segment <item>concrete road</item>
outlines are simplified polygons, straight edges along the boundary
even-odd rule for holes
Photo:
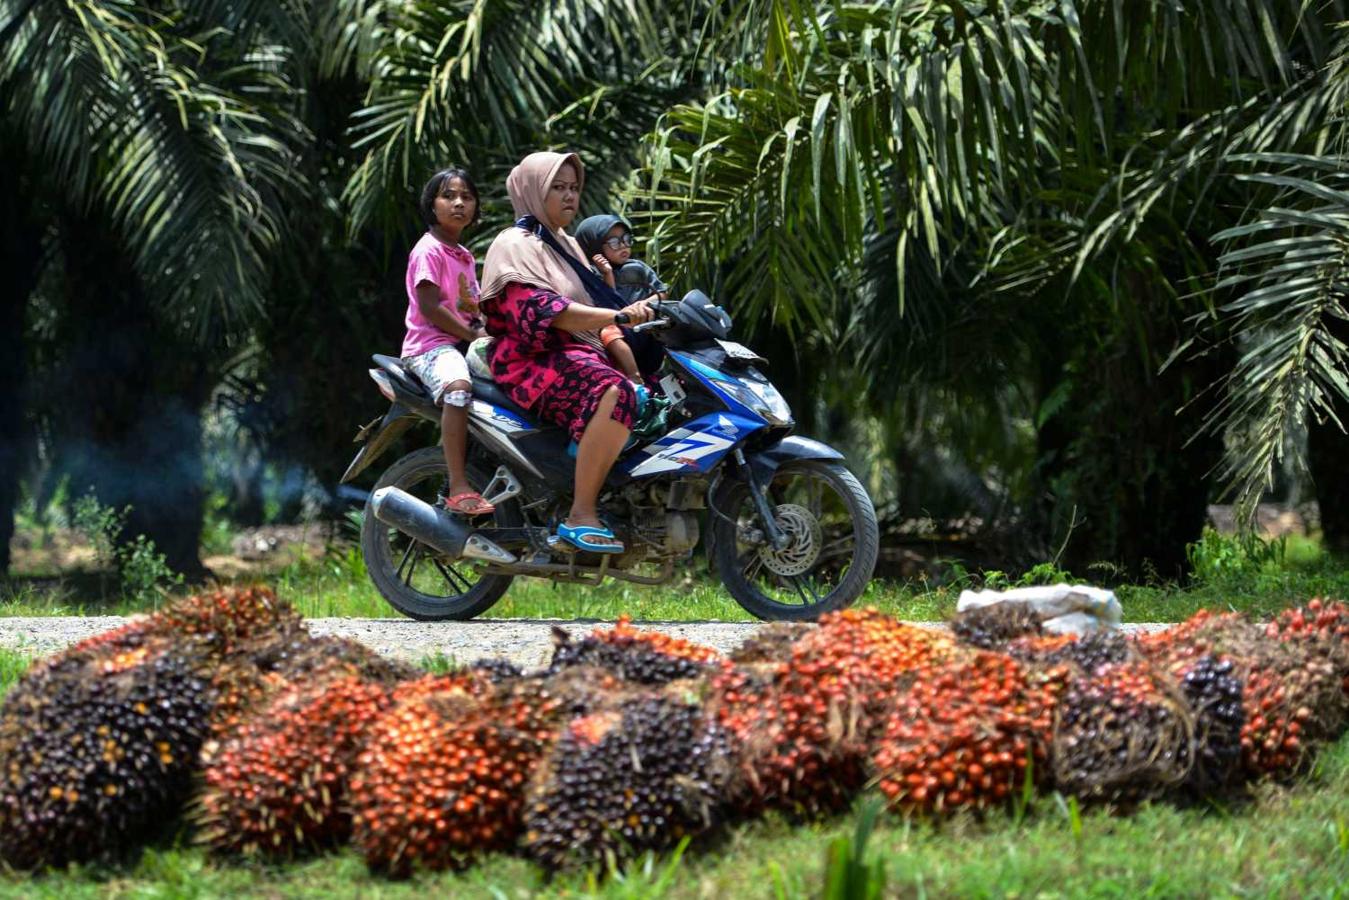
[[[546,663],[553,649],[553,628],[562,627],[578,638],[607,623],[597,621],[500,619],[481,619],[468,622],[427,623],[404,619],[321,618],[306,620],[311,632],[317,635],[335,635],[356,639],[382,654],[414,661],[438,653],[467,664],[483,657],[504,657],[526,668]],[[43,655],[127,622],[123,617],[105,616],[101,617],[0,617],[0,646]],[[635,622],[638,627],[660,631],[729,652],[763,625],[760,623],[685,622]],[[1167,624],[1125,624],[1124,631],[1160,630]],[[912,623],[926,627],[945,627],[940,623]]]

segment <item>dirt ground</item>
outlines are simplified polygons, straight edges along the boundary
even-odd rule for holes
[[[349,544],[351,540],[341,534],[333,535],[331,528],[324,522],[288,525],[272,525],[241,531],[232,538],[229,553],[203,555],[203,564],[218,577],[228,579],[267,574],[281,568],[302,555],[317,556],[334,544]],[[25,530],[16,534],[11,544],[11,571],[19,576],[54,577],[78,573],[93,574],[101,569],[93,547],[80,533],[68,528],[52,528],[44,531]]]

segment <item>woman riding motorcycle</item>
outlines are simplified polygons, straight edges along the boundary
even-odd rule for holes
[[[488,333],[495,337],[487,358],[494,379],[514,401],[539,419],[565,427],[577,445],[573,501],[569,514],[557,529],[557,539],[577,549],[600,553],[621,553],[625,547],[600,520],[597,505],[600,488],[627,441],[636,416],[636,394],[630,381],[610,363],[597,332],[614,323],[648,321],[652,314],[647,302],[637,302],[618,311],[597,307],[580,270],[586,266],[584,253],[565,229],[576,216],[585,173],[578,155],[543,152],[528,155],[509,173],[507,188],[518,222],[497,235],[486,255],[481,304]]]

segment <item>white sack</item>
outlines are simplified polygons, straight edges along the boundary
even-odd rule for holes
[[[1028,604],[1040,617],[1046,629],[1052,632],[1086,634],[1098,630],[1116,628],[1122,620],[1122,609],[1113,591],[1088,585],[1059,585],[1025,587],[1006,590],[961,591],[957,607],[958,611],[1006,602],[1016,602]]]

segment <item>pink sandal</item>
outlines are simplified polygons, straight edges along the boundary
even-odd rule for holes
[[[495,513],[495,507],[483,499],[479,493],[470,491],[443,498],[443,504],[448,511],[470,517],[474,517]]]

